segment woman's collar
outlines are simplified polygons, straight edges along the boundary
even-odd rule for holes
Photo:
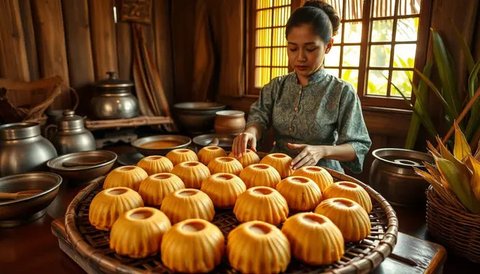
[[[327,74],[326,70],[323,68],[321,68],[309,76],[309,80],[307,86],[314,83],[317,83],[323,80]],[[297,85],[300,85],[298,78],[295,72],[292,72],[293,76],[294,76],[293,78],[294,80]]]

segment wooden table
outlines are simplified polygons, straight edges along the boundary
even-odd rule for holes
[[[66,273],[70,274],[85,273],[83,269],[66,255],[59,247],[58,239],[52,233],[51,224],[55,219],[63,217],[72,198],[87,185],[72,185],[66,182],[60,188],[59,194],[48,208],[46,215],[28,224],[12,228],[0,228],[0,273]],[[414,209],[396,208],[400,231],[397,244],[392,255],[387,258],[373,273],[428,273],[441,272],[445,257],[445,250],[439,245],[423,240],[429,238],[425,230],[424,209]],[[478,266],[461,258],[449,257],[446,261],[444,269],[446,273],[478,273]]]

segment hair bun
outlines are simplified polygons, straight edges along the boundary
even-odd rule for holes
[[[333,35],[337,34],[340,23],[340,19],[337,13],[334,8],[323,0],[307,0],[304,4],[303,6],[306,7],[308,6],[322,9],[328,16],[331,22],[332,26]]]

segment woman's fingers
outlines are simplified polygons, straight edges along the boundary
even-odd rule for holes
[[[241,133],[234,139],[233,144],[232,151],[236,158],[237,157],[241,157],[246,151],[247,145],[250,140],[252,144],[252,149],[256,151],[256,139],[251,134],[245,133]]]

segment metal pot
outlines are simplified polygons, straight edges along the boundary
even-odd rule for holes
[[[132,118],[139,115],[139,108],[137,98],[132,94],[130,90],[134,83],[128,81],[120,80],[115,72],[107,72],[108,78],[95,84],[96,92],[95,96],[91,100],[91,111],[95,119],[119,119]]]
[[[41,136],[40,125],[37,123],[13,123],[0,126],[0,176],[10,175],[37,170],[41,170],[46,168],[45,163],[49,160],[57,156],[56,149],[50,141]]]
[[[413,167],[424,169],[424,162],[433,163],[433,159],[429,154],[412,150],[395,148],[382,148],[374,150],[372,154],[375,158],[370,169],[369,180],[370,185],[389,201],[392,204],[402,206],[414,206],[425,205],[426,196],[425,194],[428,184],[424,179],[415,173]]]
[[[214,128],[214,122],[217,111],[225,109],[226,105],[214,102],[181,102],[183,103],[178,103],[173,106],[173,111],[174,117],[181,131],[189,134],[194,135],[213,132]]]
[[[49,125],[46,129],[46,136],[50,139],[57,150],[58,154],[61,155],[69,153],[94,150],[96,149],[96,143],[92,133],[84,127],[84,117],[76,115],[73,110],[65,110],[57,125]]]

